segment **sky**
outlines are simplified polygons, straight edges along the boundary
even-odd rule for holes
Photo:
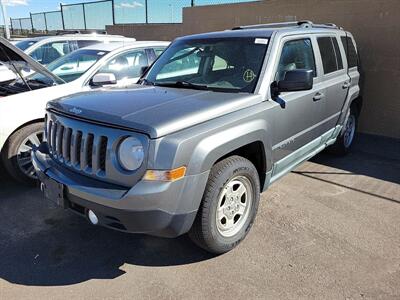
[[[182,7],[190,6],[191,0],[148,0],[148,8],[149,22],[159,23],[182,22]],[[25,18],[30,16],[30,13],[37,13],[45,11],[52,11],[60,9],[60,2],[56,0],[0,0],[6,4],[8,17],[15,18]],[[115,15],[116,23],[145,23],[145,0],[114,0],[115,6]],[[111,11],[111,3],[103,3],[101,4],[85,5],[88,27],[93,27],[93,29],[104,27],[104,24],[108,24],[112,22]],[[81,6],[69,6],[67,11],[64,14],[65,21],[71,29],[82,29],[83,19]],[[233,2],[245,2],[253,0],[194,0],[199,5]],[[93,2],[93,0],[63,0],[62,4],[86,3]],[[35,25],[38,27],[44,26],[44,20],[40,20],[40,16],[36,16]],[[56,24],[58,16],[55,14],[49,17],[55,18],[50,20],[51,25],[58,26]],[[2,17],[0,22],[3,24]]]

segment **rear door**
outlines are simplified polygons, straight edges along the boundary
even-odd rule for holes
[[[336,126],[350,86],[351,82],[346,70],[347,68],[347,62],[345,58],[345,53],[341,42],[335,34],[329,35],[319,35],[316,37],[319,51],[317,51],[322,63],[323,72],[322,77],[323,84],[326,89],[326,98],[324,102],[324,108],[322,112],[321,134],[325,133],[331,130]]]

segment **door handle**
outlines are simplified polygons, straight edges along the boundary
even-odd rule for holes
[[[350,82],[344,82],[342,86],[343,89],[346,89],[350,87]]]
[[[317,101],[321,100],[324,96],[324,94],[320,92],[318,92],[314,95],[313,100],[313,101]]]

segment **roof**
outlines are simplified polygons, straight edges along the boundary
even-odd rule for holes
[[[230,30],[198,34],[191,35],[179,38],[178,40],[204,39],[217,38],[229,38],[252,37],[261,37],[270,38],[274,32],[308,32],[335,31],[342,30],[342,28],[337,26],[334,24],[314,24],[313,22],[306,20],[301,21],[285,22],[278,23],[262,24],[243,26],[236,27]]]
[[[214,32],[206,33],[191,35],[179,38],[177,39],[180,40],[199,39],[222,38],[230,38],[253,37],[263,37],[270,38],[274,31],[275,30],[267,29],[247,29],[245,30],[230,30]]]
[[[83,38],[91,38],[96,39],[94,38],[109,39],[120,39],[118,40],[125,39],[131,39],[133,40],[135,38],[129,38],[119,35],[114,35],[94,34],[64,34],[62,35],[42,36],[25,38],[21,40],[17,40],[20,41],[36,41],[36,42],[48,39],[51,39],[64,40],[67,38],[78,38],[76,39]]]
[[[129,41],[125,42],[121,42],[103,43],[97,43],[80,49],[103,51],[107,51],[110,52],[120,48],[133,48],[151,46],[168,46],[170,42],[156,41]]]

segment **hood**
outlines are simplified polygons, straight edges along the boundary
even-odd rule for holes
[[[16,66],[22,74],[30,73],[34,71],[41,73],[53,79],[57,83],[64,83],[63,80],[58,77],[28,55],[5,39],[0,36],[0,64],[4,67],[8,67],[11,71],[15,71]],[[2,81],[8,81],[2,79],[0,75],[0,85]],[[11,65],[14,64],[14,67]]]
[[[261,102],[261,96],[252,94],[234,93],[226,93],[200,90],[182,89],[136,85],[125,89],[112,88],[80,93],[49,102],[48,109],[55,110],[75,117],[111,125],[127,128],[146,133],[152,138],[157,138],[183,129],[249,106]]]

